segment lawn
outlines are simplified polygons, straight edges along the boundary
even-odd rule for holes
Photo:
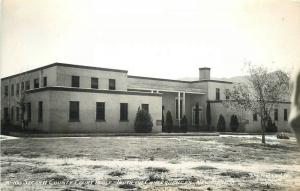
[[[274,136],[267,136],[267,144],[262,144],[259,136],[180,136],[161,137],[153,136],[151,137],[83,137],[53,138],[33,138],[1,139],[1,190],[84,190],[88,191],[93,190],[300,190],[300,150],[294,138],[286,140],[279,140]]]

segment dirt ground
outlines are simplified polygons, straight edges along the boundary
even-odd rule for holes
[[[63,190],[67,191],[78,190],[90,191],[95,190],[180,190],[184,191],[193,190],[300,190],[300,150],[294,138],[286,140],[279,140],[274,136],[267,136],[267,144],[261,144],[260,136],[233,136],[202,136],[189,137],[185,136],[171,137],[95,137],[43,138],[1,138],[1,190]]]

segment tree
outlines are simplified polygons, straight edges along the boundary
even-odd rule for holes
[[[24,84],[23,86],[21,85],[20,95],[18,100],[17,101],[17,106],[18,104],[21,112],[20,114],[21,124],[22,131],[23,130],[25,130],[25,127],[26,125],[24,117],[25,113],[25,100],[26,96],[25,98],[26,92],[25,93],[25,88]],[[23,78],[21,78],[22,83],[23,82]]]
[[[231,118],[230,123],[230,127],[233,132],[236,132],[238,128],[239,124],[238,119],[236,115],[232,115]]]
[[[217,130],[220,132],[225,132],[226,128],[225,118],[224,118],[222,114],[219,116],[219,119],[217,125]]]
[[[173,128],[173,121],[172,116],[170,111],[168,111],[166,117],[166,129],[168,133],[171,133]]]
[[[195,124],[197,129],[199,129],[199,120],[200,122],[199,117],[199,104],[197,101],[195,108]]]
[[[180,122],[181,124],[181,128],[182,132],[186,133],[188,129],[188,122],[186,117],[185,114]]]
[[[142,109],[142,111],[139,107],[138,110],[136,114],[135,123],[134,121],[135,132],[140,133],[150,133],[152,130],[153,125],[152,120],[152,118],[150,114],[146,111]]]
[[[262,139],[262,143],[265,143],[265,132],[268,118],[276,105],[280,103],[280,101],[284,101],[284,98],[288,96],[289,92],[289,75],[282,71],[269,72],[266,68],[257,66],[253,66],[250,64],[248,64],[248,73],[247,82],[238,84],[225,94],[231,98],[223,102],[225,106],[237,109],[237,110],[250,111],[259,115],[261,119]]]
[[[208,130],[211,130],[211,110],[210,103],[211,102],[207,101],[206,114],[206,118],[207,122]]]

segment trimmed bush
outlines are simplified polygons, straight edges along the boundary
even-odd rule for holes
[[[141,111],[139,108],[136,114],[135,122],[134,124],[135,132],[140,133],[150,133],[152,130],[153,124],[151,115],[146,111],[142,109]]]
[[[233,132],[236,132],[239,126],[239,124],[238,119],[236,115],[232,115],[231,118],[230,123],[230,127]]]
[[[219,118],[217,125],[217,130],[220,132],[225,132],[226,128],[225,118],[222,116],[224,115],[220,115]]]
[[[184,115],[180,122],[181,126],[181,131],[185,133],[187,132],[188,128],[188,122],[186,116]]]
[[[173,129],[173,121],[172,116],[170,111],[168,111],[166,117],[166,129],[168,133],[171,133]]]
[[[208,130],[212,130],[211,125],[211,110],[210,103],[211,102],[207,101],[206,114],[206,118],[207,122]]]
[[[199,104],[197,101],[195,108],[195,124],[197,129],[199,129],[199,121],[200,123],[199,115],[200,109],[199,108]]]
[[[278,130],[278,129],[275,123],[273,122],[272,121],[271,117],[269,117],[267,122],[266,131],[267,132],[277,132]]]

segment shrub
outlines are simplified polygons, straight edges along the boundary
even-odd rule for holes
[[[266,131],[267,132],[277,132],[278,130],[276,124],[273,122],[272,121],[271,117],[269,117],[267,122]]]
[[[225,117],[224,119],[223,115],[220,115],[219,118],[217,125],[217,130],[220,132],[224,132],[226,128]]]
[[[208,128],[208,130],[211,130],[211,110],[210,103],[211,102],[207,101],[206,113],[206,117]]]
[[[135,131],[135,132],[140,133],[148,133],[152,131],[152,129],[153,125],[151,116],[147,111],[138,109],[136,116],[134,125]]]
[[[166,129],[168,133],[171,133],[173,128],[173,123],[172,116],[170,111],[168,111],[166,117]]]
[[[230,127],[233,132],[236,132],[238,128],[239,124],[238,119],[236,115],[232,115],[231,118],[230,123]]]
[[[188,129],[187,130],[188,126],[188,122],[186,116],[184,115],[180,122],[181,126],[181,128],[182,132],[186,133]]]
[[[200,109],[199,108],[199,104],[197,101],[195,108],[195,124],[197,129],[199,129],[199,121],[200,123],[199,115]]]

